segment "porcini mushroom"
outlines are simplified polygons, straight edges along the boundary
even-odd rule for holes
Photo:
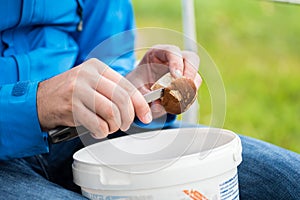
[[[183,76],[183,77],[175,79],[171,77],[170,73],[168,73],[156,82],[151,88],[152,90],[157,89],[162,87],[165,88],[164,91],[163,95],[161,98],[161,103],[162,105],[165,109],[167,113],[174,114],[180,114],[184,112],[192,105],[196,98],[197,94],[197,89],[193,80]]]

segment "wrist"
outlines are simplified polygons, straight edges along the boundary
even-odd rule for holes
[[[40,125],[40,126],[43,131],[47,131],[52,129],[58,126],[58,122],[56,119],[56,118],[52,111],[51,113],[50,106],[51,106],[49,101],[51,101],[51,99],[49,97],[47,89],[47,82],[49,80],[43,81],[38,84],[37,95],[36,99],[37,105],[37,112]]]

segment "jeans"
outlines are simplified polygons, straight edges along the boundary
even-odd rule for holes
[[[70,141],[52,145],[49,154],[42,155],[26,158],[0,162],[0,199],[86,199],[80,193],[80,188],[72,182],[72,171],[71,167],[72,159],[72,154],[83,146],[78,138]],[[300,155],[265,142],[244,136],[240,136],[243,148],[243,160],[238,169],[240,195],[240,199],[282,199],[286,200],[291,199],[300,199]],[[116,135],[122,135],[121,132]]]

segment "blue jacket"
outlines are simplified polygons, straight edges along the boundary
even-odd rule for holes
[[[0,117],[0,160],[4,160],[35,155],[48,152],[47,134],[41,130],[37,114],[36,103],[36,93],[39,82],[61,73],[77,65],[89,57],[96,57],[103,61],[115,70],[124,75],[132,70],[134,61],[133,47],[134,35],[131,31],[126,36],[126,43],[122,42],[123,38],[112,40],[106,44],[106,51],[97,50],[91,51],[100,43],[111,36],[124,31],[134,29],[134,24],[132,7],[130,0],[83,0],[47,0],[43,1],[37,0],[0,0]],[[77,31],[81,24],[83,22],[83,31]]]

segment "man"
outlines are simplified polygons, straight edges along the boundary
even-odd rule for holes
[[[134,33],[129,33],[124,40],[113,40],[107,47],[106,51],[100,52],[97,58],[85,60],[93,49],[99,44],[114,35],[134,28],[133,16],[131,4],[128,0],[79,1],[61,0],[42,1],[28,0],[1,0],[0,15],[1,19],[0,26],[1,37],[0,50],[1,54],[0,66],[0,179],[2,183],[0,187],[1,197],[8,199],[24,198],[33,199],[80,199],[84,197],[72,191],[79,191],[72,183],[71,168],[72,154],[83,146],[78,139],[54,145],[48,142],[48,131],[60,126],[73,126],[82,125],[89,129],[95,138],[102,138],[119,130],[127,131],[136,116],[142,123],[148,123],[165,113],[154,113],[141,95],[150,91],[148,86],[169,70],[174,78],[183,75],[193,79],[198,89],[201,83],[201,79],[197,72],[199,61],[196,55],[190,52],[180,51],[177,47],[162,45],[154,47],[147,52],[139,65],[133,70],[134,59],[133,48]],[[287,199],[296,199],[300,188],[295,180],[299,180],[299,155],[250,138],[242,137],[244,161],[239,170],[241,197],[255,198],[259,196],[263,199],[283,196]],[[170,126],[174,120],[174,116],[168,116],[165,125]]]

